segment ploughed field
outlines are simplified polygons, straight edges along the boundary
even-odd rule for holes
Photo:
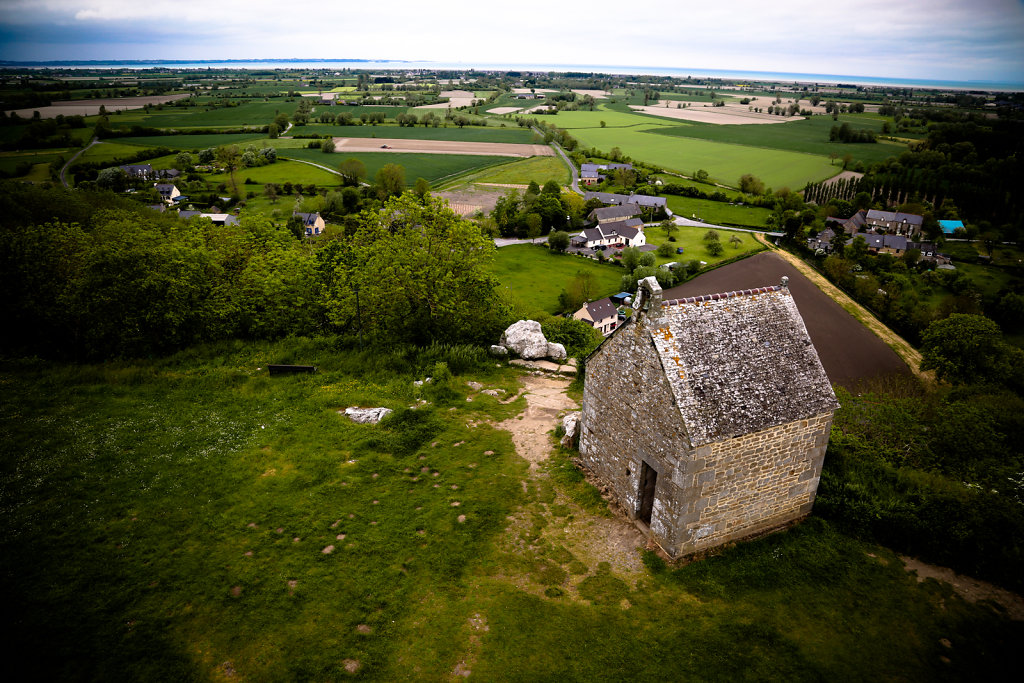
[[[789,276],[789,287],[830,381],[853,389],[860,381],[879,376],[909,372],[909,368],[895,352],[782,258],[772,253],[763,253],[711,271],[677,287],[665,291],[664,296],[666,300],[780,284],[782,276]]]

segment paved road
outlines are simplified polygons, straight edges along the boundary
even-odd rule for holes
[[[569,186],[574,192],[580,195],[584,194],[579,187],[579,173],[574,163],[569,158],[562,147],[556,141],[551,141],[550,145],[557,153],[570,170],[571,176],[571,182]],[[535,126],[530,127],[534,132],[542,137],[544,136],[544,132],[539,129]]]
[[[684,218],[676,215],[675,222],[678,226],[689,227],[705,227],[709,229],[717,229],[729,231],[736,231],[750,233],[760,233],[775,237],[780,237],[784,234],[780,232],[770,232],[766,230],[751,229],[747,229],[730,226],[725,226]],[[647,227],[658,227],[658,223],[647,224]]]
[[[278,158],[287,159],[296,162],[307,164],[321,169],[329,172],[335,175],[339,176],[343,175],[340,172],[327,166],[319,164],[314,162],[286,157],[282,156]]]
[[[99,143],[98,137],[94,137],[90,143],[79,151],[70,159],[65,163],[60,172],[60,181],[65,188],[69,187],[66,178],[66,171],[75,160],[87,150],[94,145]]]

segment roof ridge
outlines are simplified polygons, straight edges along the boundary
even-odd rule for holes
[[[772,292],[787,289],[786,287],[779,285],[771,286],[704,295],[664,301],[662,306],[669,306],[720,300],[743,296],[747,296]]]

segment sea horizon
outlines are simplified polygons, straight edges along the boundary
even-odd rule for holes
[[[349,69],[518,71],[595,74],[708,78],[736,80],[745,79],[784,83],[833,85],[883,86],[935,90],[969,90],[1011,92],[1024,91],[1024,83],[976,80],[949,80],[794,72],[659,66],[525,63],[504,63],[355,59],[313,59],[268,58],[264,59],[198,60],[104,60],[0,61],[0,69],[17,68],[52,69],[144,69],[167,68],[204,69],[328,69],[333,67]]]

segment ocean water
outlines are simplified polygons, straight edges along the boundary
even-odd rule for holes
[[[731,70],[664,66],[494,63],[369,60],[269,60],[188,61],[162,61],[56,62],[0,63],[0,68],[17,66],[43,68],[91,69],[160,68],[189,69],[345,69],[375,70],[418,69],[482,70],[599,73],[618,75],[643,75],[704,78],[737,79],[807,84],[845,84],[947,90],[1024,91],[1024,82],[968,81],[938,80],[851,75]]]

